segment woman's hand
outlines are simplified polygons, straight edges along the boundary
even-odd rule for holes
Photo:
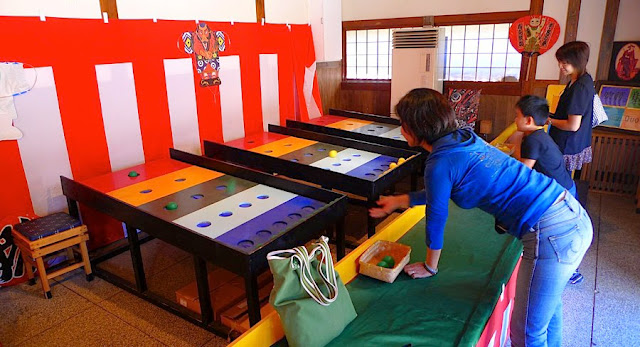
[[[405,195],[391,196],[381,196],[377,203],[379,207],[375,207],[368,210],[371,217],[376,218],[380,218],[385,217],[390,214],[394,211],[399,208],[405,208],[409,207],[409,197],[406,193]]]
[[[434,276],[433,274],[426,269],[423,262],[417,262],[415,263],[406,265],[404,268],[404,272],[406,273],[414,279],[423,278]]]

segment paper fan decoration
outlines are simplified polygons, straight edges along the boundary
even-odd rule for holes
[[[529,15],[518,19],[512,25],[509,30],[509,37],[511,45],[520,53],[530,55],[539,54],[543,54],[551,48],[558,40],[560,32],[560,26],[554,18],[542,15]]]

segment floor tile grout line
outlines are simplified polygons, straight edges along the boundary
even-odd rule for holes
[[[156,341],[165,346],[169,346],[154,336],[138,328],[114,313],[108,310],[104,307],[96,304],[96,306],[108,314],[114,317],[129,326],[139,331],[143,334],[151,338]],[[122,293],[126,293],[123,290]]]
[[[596,246],[596,258],[594,276],[594,285],[592,307],[592,313],[591,332],[590,345],[593,346],[594,344],[595,314],[596,310],[596,297],[598,293],[598,274],[599,252],[600,240],[602,221],[602,195],[599,195],[598,214],[598,228]]]
[[[32,339],[56,327],[58,327],[72,318],[73,318],[87,311],[91,308],[91,305],[98,306],[92,302],[82,297],[85,300],[90,304],[87,308],[83,309],[81,309],[78,313],[74,314],[73,314],[65,319],[64,319],[56,324],[49,327],[30,337],[26,338],[22,341],[21,341],[15,345],[19,345],[25,342],[30,339]]]
[[[122,291],[123,290],[119,288],[110,283],[105,281],[105,283],[109,283],[108,284],[113,286],[116,288],[116,292],[108,296],[97,302],[95,302],[86,297],[79,292],[64,284],[67,280],[68,280],[77,275],[75,275],[70,278],[66,280],[63,282],[58,281],[54,279],[54,281],[71,291],[85,299],[95,304],[97,304],[101,303],[106,300],[111,298]]]

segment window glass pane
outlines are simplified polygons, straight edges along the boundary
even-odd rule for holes
[[[357,58],[357,65],[358,67],[362,67],[366,66],[366,55],[358,55]]]
[[[356,44],[354,43],[347,43],[346,46],[347,51],[346,52],[347,55],[355,55],[356,53]]]
[[[464,25],[462,26],[452,26],[452,39],[464,39],[465,31],[465,27]]]
[[[352,30],[348,30],[350,31],[346,31],[346,42],[349,43],[354,43],[356,40],[356,32]]]
[[[465,54],[464,57],[464,67],[476,67],[477,59],[477,54]]]
[[[378,40],[381,41],[390,41],[390,29],[379,29],[378,32]]]
[[[367,32],[368,42],[373,43],[377,42],[378,40],[378,33],[377,29],[372,29],[374,30],[367,30]]]
[[[508,39],[494,39],[493,53],[506,53],[507,51]]]
[[[379,43],[378,44],[378,54],[383,55],[389,54],[389,43],[387,42],[381,42]]]
[[[466,81],[474,81],[476,76],[476,72],[475,68],[465,68],[463,72],[463,80]]]
[[[465,38],[468,39],[478,39],[479,25],[467,25],[466,27]]]
[[[451,67],[450,72],[449,80],[455,81],[459,81],[462,80],[462,68],[452,68]]]
[[[358,67],[357,70],[356,78],[362,79],[366,78],[366,67]]]
[[[365,42],[367,41],[367,37],[366,30],[357,30],[357,42]]]
[[[467,53],[477,53],[478,51],[478,40],[465,40],[464,47],[464,52]]]
[[[451,54],[450,61],[450,66],[453,67],[462,67],[463,65],[463,54]]]
[[[495,25],[494,38],[508,38],[508,32],[510,24],[506,23],[502,23],[504,24],[497,24]]]
[[[486,82],[490,80],[490,68],[478,68],[477,71],[477,78],[476,76],[477,81],[482,81]]]
[[[366,42],[358,42],[357,45],[357,54],[366,54]]]
[[[481,53],[492,53],[493,44],[493,40],[491,39],[480,39],[478,45],[478,52]]]
[[[348,66],[347,69],[347,73],[346,77],[349,79],[353,79],[356,78],[356,69],[357,68]]]
[[[493,38],[494,25],[492,24],[486,24],[484,25],[480,25],[479,32],[479,38]]]
[[[512,81],[514,82],[519,80],[520,73],[520,69],[508,68],[506,70],[506,74],[505,81],[511,82]]]
[[[367,45],[367,54],[377,54],[378,50],[378,44],[375,42],[369,42]]]
[[[389,70],[388,66],[380,66],[378,69],[378,78],[381,79],[387,79],[391,77],[389,77],[388,68]]]
[[[444,36],[450,39],[451,39],[451,27],[449,26],[443,27],[444,29]]]
[[[452,40],[451,51],[451,53],[463,53],[464,49],[464,40]]]
[[[349,55],[346,57],[347,61],[347,67],[356,66],[356,56],[354,55]]]
[[[478,61],[477,66],[480,67],[490,67],[491,65],[491,54],[478,54]]]
[[[503,68],[505,67],[506,59],[506,54],[493,54],[492,57],[492,67],[499,67]]]
[[[383,66],[388,66],[389,64],[389,55],[385,54],[383,54],[378,56],[378,65]]]
[[[509,41],[508,46],[507,52],[510,53],[514,53],[521,54],[517,52],[517,50],[513,47],[511,43]]]
[[[503,81],[504,75],[504,68],[497,68],[491,70],[491,81],[498,82]]]
[[[367,65],[371,67],[377,67],[378,63],[377,55],[368,55],[367,58]]]
[[[506,66],[512,68],[519,68],[521,63],[521,60],[522,58],[520,54],[507,54],[507,59]]]

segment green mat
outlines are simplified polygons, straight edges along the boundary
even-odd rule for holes
[[[392,285],[361,275],[351,282],[347,286],[358,316],[329,346],[403,346],[409,344],[416,346],[475,346],[499,298],[503,284],[508,281],[522,251],[521,243],[513,237],[497,234],[494,230],[494,218],[480,210],[464,210],[450,203],[443,250],[439,265],[439,274],[432,278],[413,280],[402,272]],[[425,239],[425,223],[424,218],[398,241],[412,247],[411,262],[424,261],[426,252]]]

